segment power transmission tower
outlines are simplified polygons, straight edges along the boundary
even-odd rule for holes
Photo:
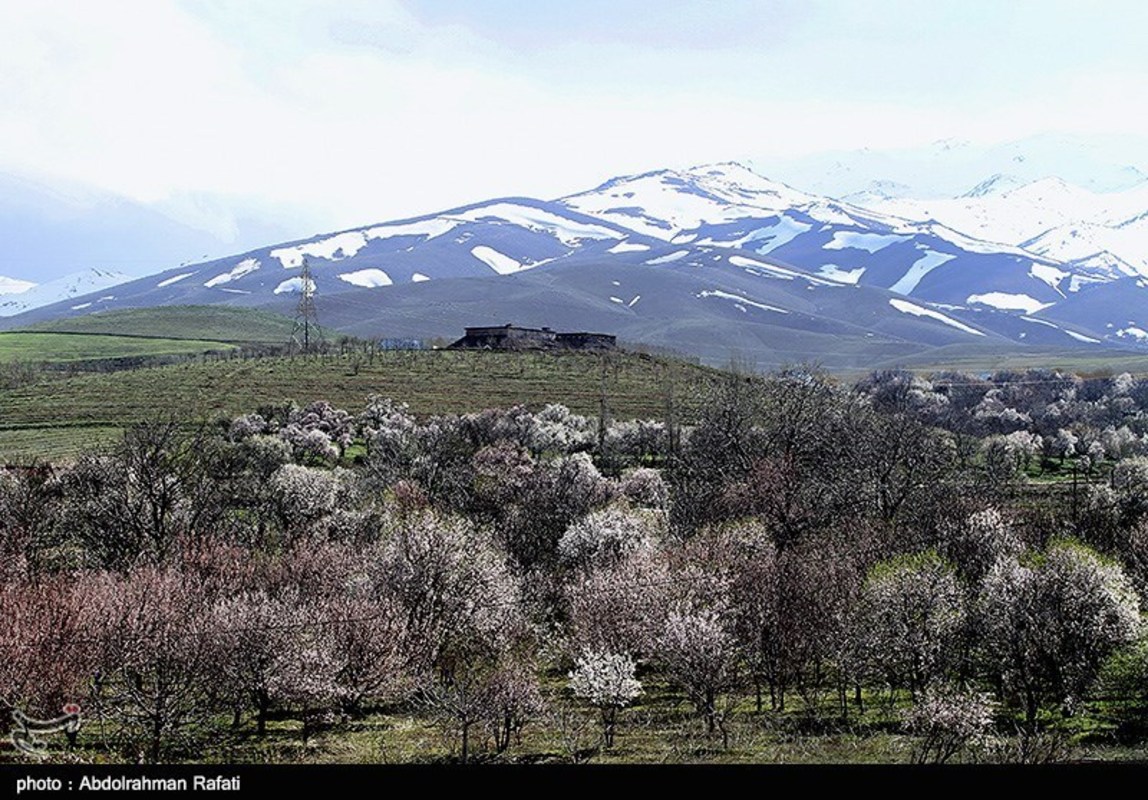
[[[315,287],[308,260],[304,256],[302,265],[300,297],[297,306],[292,335],[292,348],[300,350],[305,353],[311,352],[314,347],[325,344],[322,329],[319,324],[314,298],[315,292]]]

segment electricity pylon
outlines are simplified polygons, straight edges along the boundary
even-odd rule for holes
[[[314,298],[315,292],[315,287],[308,260],[304,256],[302,265],[300,297],[297,306],[292,335],[292,349],[308,353],[314,348],[325,343],[322,330],[319,324]]]

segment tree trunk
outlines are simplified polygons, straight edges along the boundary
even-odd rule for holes
[[[163,724],[161,719],[158,715],[153,721],[151,741],[149,747],[149,763],[155,764],[159,762],[161,748]]]

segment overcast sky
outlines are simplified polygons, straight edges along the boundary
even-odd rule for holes
[[[655,168],[842,148],[911,146],[953,136],[989,143],[1046,131],[1148,133],[1142,107],[1148,83],[1148,4],[1138,2],[898,1],[812,2],[808,0],[570,0],[532,3],[521,0],[188,0],[0,0],[0,170],[82,182],[152,203],[201,193],[234,195],[249,203],[303,207],[318,230],[428,212],[498,195],[552,197],[589,187],[610,176]]]

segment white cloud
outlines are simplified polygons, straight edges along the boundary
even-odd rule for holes
[[[953,135],[991,142],[1050,128],[1134,131],[1145,123],[1127,109],[1143,77],[1143,63],[1072,60],[1090,44],[1057,55],[1066,62],[1051,74],[1039,43],[1023,41],[982,61],[959,58],[979,40],[1004,41],[1027,19],[1017,10],[1001,11],[1002,25],[947,5],[927,20],[890,5],[883,14],[850,4],[783,5],[772,29],[756,4],[726,3],[721,26],[708,25],[704,43],[684,35],[697,7],[676,26],[661,20],[652,39],[637,24],[640,4],[621,5],[609,24],[594,19],[594,4],[583,14],[502,6],[504,18],[475,20],[482,10],[454,10],[446,16],[395,2],[178,2],[174,0],[75,1],[0,4],[0,169],[57,175],[160,204],[171,213],[223,231],[228,215],[195,197],[220,194],[301,208],[317,230],[369,223],[503,194],[553,196],[582,189],[613,174],[763,153],[790,154],[863,146],[902,147]],[[1049,42],[1057,15],[1026,6]],[[762,24],[761,36],[748,35],[752,21]],[[1110,38],[1119,27],[1101,19]],[[1111,53],[1125,52],[1118,35]]]

